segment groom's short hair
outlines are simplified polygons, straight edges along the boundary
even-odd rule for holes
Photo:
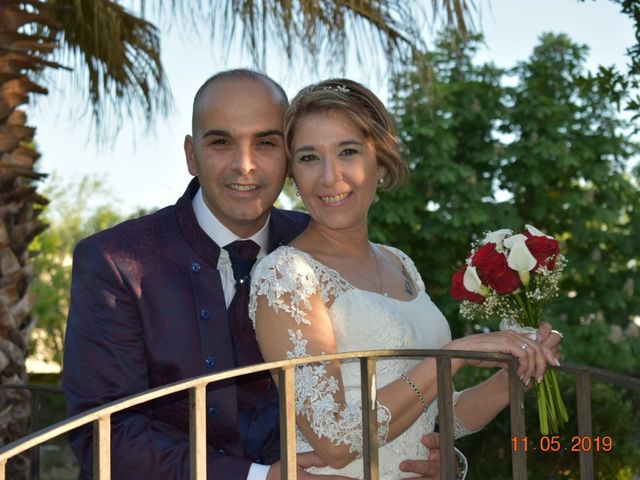
[[[194,97],[192,115],[192,132],[195,131],[197,115],[200,111],[201,105],[201,101],[205,91],[214,84],[221,81],[236,80],[251,80],[264,83],[272,88],[277,95],[282,97],[282,101],[288,105],[288,97],[282,86],[264,73],[249,69],[242,68],[223,71],[217,73],[207,79],[198,89]]]

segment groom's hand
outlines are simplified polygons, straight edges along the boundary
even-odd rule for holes
[[[421,440],[423,444],[429,449],[429,454],[426,460],[406,460],[400,463],[400,470],[404,472],[409,472],[421,475],[420,477],[416,477],[416,479],[440,479],[440,442],[439,433],[433,432],[423,436]]]
[[[302,480],[356,480],[349,477],[334,475],[317,475],[306,472],[306,469],[312,467],[325,467],[327,465],[316,452],[312,451],[311,452],[299,453],[296,458],[297,468],[297,479]],[[281,476],[281,462],[279,461],[270,466],[267,478],[267,480],[280,480]]]

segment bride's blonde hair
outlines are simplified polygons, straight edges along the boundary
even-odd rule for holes
[[[333,111],[339,111],[346,115],[362,133],[365,137],[372,140],[375,147],[378,164],[385,168],[385,174],[381,187],[386,190],[392,190],[407,180],[409,176],[409,169],[401,157],[400,152],[400,141],[397,135],[395,123],[391,115],[383,104],[372,91],[357,82],[346,79],[330,79],[306,87],[299,92],[292,101],[286,113],[284,123],[284,133],[287,156],[291,162],[291,147],[297,121],[303,117],[310,114]]]

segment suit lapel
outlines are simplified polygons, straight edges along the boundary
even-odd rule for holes
[[[192,200],[200,187],[199,182],[196,176],[189,184],[186,191],[176,204],[176,213],[181,232],[186,243],[212,268],[217,268],[217,265],[220,252],[220,247],[202,230],[197,221],[192,204]]]

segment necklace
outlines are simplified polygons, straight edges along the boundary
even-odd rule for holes
[[[384,288],[384,284],[380,272],[380,268],[377,249],[375,246],[372,246],[373,250],[376,267],[376,271],[377,277],[379,284],[376,283],[361,272],[352,262],[345,258],[347,264],[352,268],[355,273],[371,285],[375,287],[375,290],[380,292],[383,296],[388,297],[388,292]]]

